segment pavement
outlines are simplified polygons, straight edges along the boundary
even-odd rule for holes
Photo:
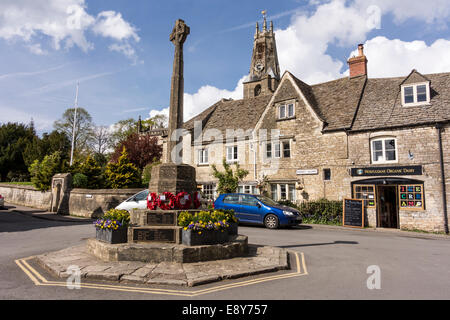
[[[232,279],[289,269],[288,256],[287,250],[279,248],[264,246],[249,246],[249,254],[245,257],[222,260],[207,261],[192,263],[173,263],[169,262],[151,263],[132,261],[105,262],[88,253],[86,245],[80,245],[54,252],[47,253],[34,257],[35,262],[52,274],[60,278],[67,278],[73,275],[74,266],[82,279],[124,283],[130,283],[152,285],[172,285],[193,287],[198,285]]]

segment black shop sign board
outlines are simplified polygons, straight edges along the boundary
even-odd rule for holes
[[[355,168],[351,168],[351,174],[353,177],[358,176],[387,176],[410,175],[423,175],[423,170],[422,166],[396,166],[394,167],[377,167]]]
[[[343,226],[347,227],[360,228],[364,228],[364,200],[360,199],[343,199]]]

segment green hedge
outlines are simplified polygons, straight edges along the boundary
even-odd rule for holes
[[[342,212],[343,208],[342,201],[333,201],[325,199],[319,199],[321,200],[304,202],[298,205],[293,203],[289,201],[283,201],[279,202],[280,204],[295,208],[295,209],[299,210],[303,218],[303,223],[317,224],[338,225],[342,225]]]

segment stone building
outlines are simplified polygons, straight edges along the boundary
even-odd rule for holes
[[[268,30],[266,20],[261,31],[257,24],[249,76],[244,85],[243,100],[221,100],[184,124],[183,161],[197,168],[197,182],[207,196],[214,197],[217,183],[212,176],[211,164],[216,164],[220,170],[223,157],[230,163],[236,163],[250,172],[237,191],[248,193],[257,193],[264,177],[268,183],[265,189],[272,199],[297,202],[320,199],[341,200],[348,198],[364,199],[367,226],[435,231],[445,231],[447,227],[448,198],[450,191],[450,73],[444,73],[423,75],[415,70],[403,77],[377,79],[368,77],[368,63],[362,44],[358,47],[359,55],[348,60],[351,76],[319,84],[308,85],[287,71],[280,75],[273,24]]]

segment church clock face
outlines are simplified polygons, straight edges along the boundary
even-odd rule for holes
[[[255,63],[255,67],[254,67],[256,71],[260,72],[264,70],[264,64],[260,61],[258,61]]]

